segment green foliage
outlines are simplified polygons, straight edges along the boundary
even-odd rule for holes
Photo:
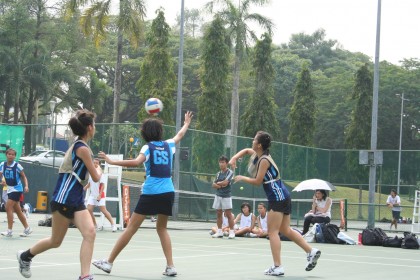
[[[108,96],[112,95],[111,88],[104,83],[104,82],[99,80],[95,72],[91,71],[89,76],[89,80],[85,82],[79,82],[76,90],[78,98],[82,103],[84,108],[91,110],[100,115],[102,112],[104,101]]]
[[[147,43],[149,47],[141,66],[141,75],[136,85],[139,91],[141,99],[145,102],[148,98],[153,97],[159,98],[164,103],[164,110],[159,116],[167,125],[174,124],[175,108],[175,76],[168,46],[169,34],[170,27],[165,21],[164,12],[159,9],[157,16],[152,23],[151,29],[147,36]],[[143,110],[138,111],[139,120],[142,120],[147,117],[147,113]]]
[[[312,84],[310,72],[307,66],[303,66],[302,70],[299,75],[297,83],[294,92],[294,101],[289,115],[290,123],[290,129],[288,139],[289,143],[307,146],[312,146],[315,126],[315,97]]]
[[[273,85],[275,72],[274,71],[272,58],[271,37],[266,33],[262,35],[262,40],[257,41],[253,65],[254,69],[252,73],[254,77],[255,87],[255,91],[248,100],[246,109],[241,119],[243,123],[242,135],[250,137],[253,137],[257,131],[261,130],[268,131],[276,140],[278,136],[280,128],[276,116],[277,106],[274,101],[274,94]]]
[[[227,127],[229,114],[228,82],[229,60],[230,50],[226,42],[227,34],[220,18],[216,17],[205,32],[202,48],[203,48],[201,81],[202,93],[198,98],[197,129],[207,131],[218,133],[224,133]],[[220,142],[220,137],[215,137],[211,136],[202,138],[198,141],[194,141],[194,150],[196,154],[205,156],[205,158],[194,157],[194,163],[199,170],[211,170],[218,158],[223,152],[223,146]]]
[[[367,63],[356,72],[354,89],[352,94],[352,98],[355,102],[354,108],[351,114],[351,121],[346,131],[346,137],[345,139],[346,147],[352,149],[368,149],[370,146],[371,122],[372,100],[373,86],[372,73],[369,71]]]
[[[217,14],[224,20],[229,31],[231,42],[234,42],[235,54],[235,59],[233,69],[233,83],[231,105],[231,135],[238,135],[239,109],[239,92],[240,76],[241,62],[250,43],[250,39],[254,41],[257,39],[256,33],[250,27],[250,23],[255,23],[271,35],[273,24],[271,20],[257,13],[251,13],[251,6],[253,5],[262,6],[268,3],[268,0],[248,0],[240,1],[237,7],[232,0],[215,0],[207,3],[206,8],[208,11],[213,12],[214,5],[221,4],[222,8]],[[233,140],[231,153],[236,153],[236,142]]]
[[[203,42],[202,68],[201,81],[202,93],[198,99],[197,129],[220,133],[224,133],[227,127],[227,122],[229,115],[228,92],[229,88],[228,83],[229,61],[229,47],[226,43],[226,37],[227,35],[220,18],[216,18],[212,23],[206,32]]]
[[[372,97],[373,89],[372,73],[369,71],[367,63],[356,72],[353,92],[351,97],[355,101],[355,105],[351,115],[351,121],[346,131],[345,145],[350,149],[368,149],[370,146],[371,124]],[[366,180],[365,176],[365,167],[358,164],[358,154],[354,153],[348,152],[346,156],[347,165],[349,169],[348,172],[352,174],[355,182],[360,183]]]

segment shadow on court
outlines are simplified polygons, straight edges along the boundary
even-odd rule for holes
[[[208,279],[273,279],[273,276],[264,276],[263,271],[273,264],[268,239],[238,238],[231,240],[224,238],[211,238],[207,231],[212,224],[170,221],[169,226],[172,240],[174,261],[178,272],[177,279],[197,280]],[[373,247],[354,245],[312,244],[323,252],[317,266],[313,271],[305,272],[306,254],[292,242],[282,242],[282,262],[285,268],[285,277],[292,280],[345,279],[357,280],[388,279],[399,279],[405,275],[420,275],[419,250],[407,250],[396,248]],[[92,266],[91,270],[96,279],[112,280],[117,279],[169,279],[161,274],[166,264],[153,223],[147,220],[128,245],[115,261],[111,274],[107,274]],[[81,235],[77,229],[70,228],[64,241],[60,248],[50,250],[34,258],[32,265],[32,279],[77,279],[80,273],[79,254]],[[0,279],[5,280],[25,279],[19,274],[16,258],[16,251],[23,249],[27,249],[38,240],[50,235],[51,228],[37,226],[38,220],[43,219],[44,215],[32,214],[28,220],[34,231],[29,238],[18,237],[23,229],[19,221],[14,224],[14,236],[10,238],[0,236]],[[109,227],[97,233],[94,254],[94,259],[99,259],[107,256],[121,232],[112,233]],[[5,213],[0,213],[0,231],[6,230],[7,226]],[[346,233],[357,241],[357,231],[350,231]]]

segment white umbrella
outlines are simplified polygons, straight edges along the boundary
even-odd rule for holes
[[[311,179],[300,182],[293,190],[293,191],[297,191],[299,192],[305,190],[317,190],[319,189],[331,191],[335,191],[336,189],[332,184],[326,181],[318,179]]]

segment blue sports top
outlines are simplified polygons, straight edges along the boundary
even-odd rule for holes
[[[146,158],[144,165],[146,172],[146,179],[144,183],[142,193],[148,195],[159,194],[169,192],[174,192],[174,188],[171,176],[172,170],[172,160],[175,153],[175,143],[173,139],[169,139],[165,141],[152,141],[144,145],[141,149],[140,153],[144,154]]]
[[[263,188],[266,194],[268,201],[281,201],[286,199],[290,197],[290,194],[287,188],[279,177],[280,176],[279,171],[275,165],[273,165],[272,161],[264,156],[259,160],[258,165],[263,159],[269,161],[270,165],[263,179]]]
[[[7,193],[16,192],[23,192],[23,186],[20,178],[20,174],[23,170],[23,168],[20,164],[15,161],[13,161],[11,165],[7,165],[7,161],[5,161],[0,163],[0,171],[3,175],[5,178],[6,183],[8,187]]]
[[[84,204],[83,186],[78,180],[78,178],[71,173],[59,173],[59,177],[53,194],[52,200],[58,203],[67,205],[73,207],[77,207]],[[74,145],[72,152],[72,164],[74,172],[78,175],[79,178],[85,178],[88,171],[86,166],[82,160],[76,154],[77,149],[83,146],[87,146],[86,144],[80,141],[76,141]]]

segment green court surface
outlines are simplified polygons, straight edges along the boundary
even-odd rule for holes
[[[174,261],[178,274],[177,279],[273,279],[273,276],[265,276],[262,272],[272,264],[269,240],[252,238],[237,238],[233,240],[211,238],[207,230],[213,224],[170,221],[169,225],[173,248]],[[407,250],[396,248],[374,247],[355,245],[311,244],[321,250],[322,254],[315,269],[309,272],[305,271],[306,255],[294,242],[282,242],[282,261],[287,279],[298,280],[344,279],[359,280],[417,278],[420,273],[420,250]],[[147,220],[115,262],[111,274],[107,274],[92,266],[91,271],[96,279],[112,280],[117,279],[169,279],[161,274],[166,264],[153,223]],[[80,271],[79,258],[79,250],[81,242],[81,235],[77,229],[70,228],[65,239],[60,248],[49,250],[35,257],[32,264],[32,279],[77,279]],[[23,228],[17,219],[14,226],[14,237],[10,238],[0,236],[0,280],[24,279],[18,272],[16,252],[22,249],[27,249],[38,240],[50,235],[51,228],[37,226],[37,221],[44,217],[39,214],[32,214],[28,220],[34,231],[29,237],[18,237]],[[105,258],[112,248],[121,231],[113,233],[107,228],[97,233],[94,254],[94,259]],[[0,231],[6,230],[7,226],[5,213],[0,213]],[[357,240],[358,231],[348,231],[347,234]]]

